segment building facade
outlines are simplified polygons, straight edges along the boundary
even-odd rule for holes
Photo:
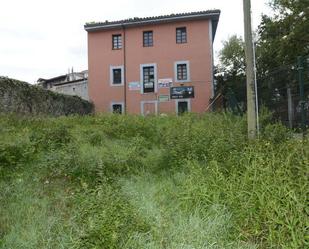
[[[85,70],[81,72],[73,72],[73,68],[72,71],[67,74],[55,77],[48,79],[41,79],[43,78],[38,79],[38,85],[44,88],[45,89],[49,90],[68,95],[78,96],[85,100],[89,100],[88,87],[88,70]]]
[[[213,78],[213,43],[220,14],[219,10],[197,12],[146,18],[135,18],[122,21],[86,24],[85,29],[88,33],[88,60],[89,80],[88,87],[90,100],[94,103],[97,112],[115,112],[148,115],[162,113],[181,113],[187,111],[202,113],[206,110],[214,93]]]

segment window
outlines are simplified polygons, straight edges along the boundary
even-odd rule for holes
[[[143,34],[143,46],[146,47],[152,47],[153,45],[153,31],[144,31]]]
[[[123,71],[119,68],[120,69],[113,69],[113,84],[121,84],[122,82],[121,71]]]
[[[186,27],[179,27],[181,28],[176,28],[176,43],[186,43],[187,41],[187,34]]]
[[[123,107],[122,103],[114,103],[116,104],[112,104],[112,112],[116,114],[122,114],[123,112]]]
[[[143,67],[143,89],[144,93],[153,92],[154,92],[154,67],[152,66],[148,66],[150,67]]]
[[[154,67],[152,66],[146,66],[148,67],[143,67],[143,92],[145,93],[154,92],[155,89],[154,88],[155,81],[154,72]]]
[[[177,80],[187,80],[187,64],[177,64]]]
[[[189,61],[177,61],[174,66],[175,74],[175,81],[178,82],[189,82],[190,80],[190,74]]]
[[[121,34],[115,34],[117,35],[112,35],[112,47],[114,50],[121,49],[122,47],[122,38]]]
[[[141,88],[141,92],[142,94],[147,93],[153,93],[157,91],[157,67],[156,63],[152,63],[148,64],[141,64],[140,67],[140,76]]]
[[[123,66],[110,66],[110,85],[115,86],[123,85],[124,74],[124,70]]]

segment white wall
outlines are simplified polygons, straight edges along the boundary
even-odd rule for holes
[[[52,90],[59,93],[70,95],[75,95],[81,97],[82,99],[89,100],[88,91],[88,80],[86,79],[83,81],[82,81],[60,85],[53,86],[51,90]]]

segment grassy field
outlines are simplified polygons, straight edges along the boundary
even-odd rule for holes
[[[110,249],[203,249],[308,248],[308,209],[306,205],[308,194],[309,141],[292,139],[291,133],[279,124],[264,125],[262,137],[258,141],[248,142],[246,138],[246,122],[243,118],[225,114],[210,114],[202,116],[188,115],[181,117],[147,117],[108,115],[90,117],[30,118],[0,116],[0,248],[7,249],[73,248]]]

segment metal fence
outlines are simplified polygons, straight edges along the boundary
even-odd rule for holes
[[[309,125],[309,56],[307,57],[299,57],[294,61],[296,62],[289,65],[283,65],[277,68],[272,69],[262,78],[258,76],[257,83],[258,102],[260,107],[264,106],[272,112],[275,121],[279,121],[291,128],[305,130]],[[213,107],[214,110],[221,110],[223,109],[231,111],[236,114],[243,114],[246,110],[246,95],[245,90],[246,86],[245,77],[236,84],[228,80],[217,92],[217,97]],[[241,86],[233,90],[228,86],[235,85]]]
[[[270,71],[265,78],[258,80],[258,93],[259,105],[265,105],[268,109],[272,111],[275,119],[280,121],[291,128],[304,129],[309,126],[309,73],[309,57],[298,57],[297,62],[289,65],[285,65]]]

